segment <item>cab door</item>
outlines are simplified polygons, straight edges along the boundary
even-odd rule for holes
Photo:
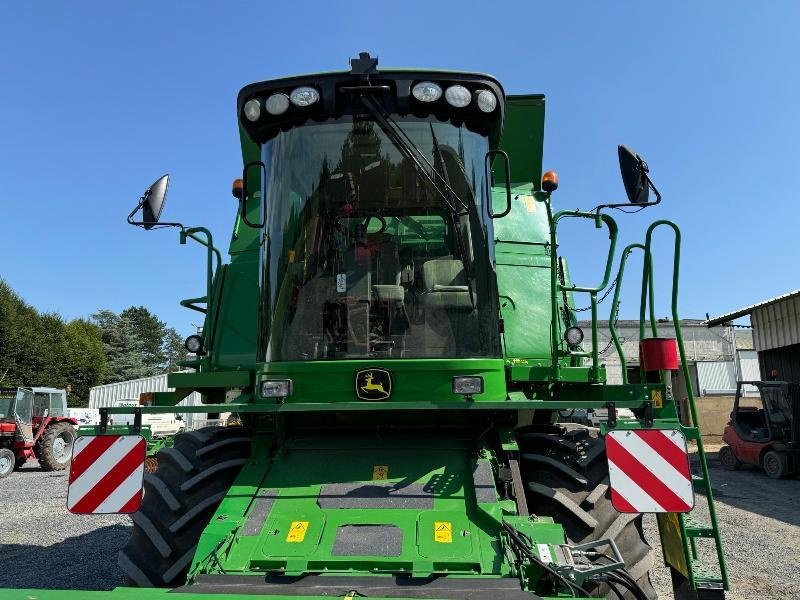
[[[16,425],[16,431],[15,436],[16,440],[28,444],[32,444],[34,440],[32,420],[33,414],[34,392],[29,389],[19,388],[14,407],[14,417]]]

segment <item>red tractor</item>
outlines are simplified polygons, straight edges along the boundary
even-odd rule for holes
[[[777,381],[738,381],[735,401],[730,421],[724,431],[723,440],[728,445],[721,448],[718,456],[723,467],[729,470],[737,470],[743,463],[761,467],[769,477],[776,479],[800,473],[800,384]]]
[[[29,459],[37,458],[43,470],[63,470],[70,464],[73,443],[76,437],[77,420],[67,416],[66,392],[60,389],[37,387],[11,389],[0,389],[0,478],[8,476],[12,471],[21,466]]]

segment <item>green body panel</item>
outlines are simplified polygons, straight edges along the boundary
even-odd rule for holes
[[[510,95],[506,97],[506,109],[504,125],[499,147],[512,157],[510,178],[513,183],[531,183],[538,191],[542,172],[545,107],[545,96],[540,94]],[[500,162],[496,167],[499,174],[498,181],[504,176],[503,166]]]
[[[56,590],[12,589],[4,590],[3,600],[104,600],[108,599],[117,600],[174,600],[175,594],[168,589],[117,588],[110,591]],[[232,594],[180,593],[180,600],[253,600],[254,596],[250,594]],[[256,596],[261,600],[297,600],[299,596],[295,595],[282,595],[273,594]],[[324,595],[305,595],[299,597],[305,600],[330,600],[330,596]],[[562,600],[566,598],[582,599],[580,597],[562,596],[541,596],[541,600]],[[404,600],[402,596],[381,596],[382,600]]]
[[[499,560],[492,543],[497,543],[502,511],[496,495],[491,503],[477,503],[471,475],[479,459],[491,464],[490,455],[478,459],[471,451],[475,441],[455,436],[432,439],[387,435],[365,439],[364,434],[349,436],[332,433],[290,437],[269,459],[252,463],[243,470],[229,496],[220,507],[195,557],[196,565],[204,563],[203,549],[213,550],[218,536],[236,532],[228,551],[215,562],[210,572],[243,573],[270,571],[296,575],[307,573],[350,573],[355,570],[378,574],[402,572],[425,578],[433,573],[508,575],[508,566]],[[348,484],[352,486],[351,494],[386,484],[399,491],[410,486],[420,495],[424,489],[432,502],[429,508],[405,508],[321,507],[320,493],[325,484]],[[335,544],[338,528],[384,525],[399,529],[403,541],[390,556],[362,556],[336,553]],[[255,505],[247,507],[238,499],[246,495],[277,494],[267,516],[255,516],[256,527],[246,534],[241,531]],[[438,542],[434,539],[436,522],[449,523],[452,528],[450,541]],[[292,522],[308,523],[300,541],[287,541]],[[340,501],[342,497],[329,492],[331,501]]]
[[[291,378],[295,387],[292,395],[285,399],[285,404],[304,403],[338,403],[357,400],[355,393],[355,376],[358,371],[373,368],[383,368],[389,371],[393,378],[391,401],[395,403],[419,401],[448,401],[463,403],[464,397],[452,393],[452,380],[453,376],[478,375],[484,378],[484,393],[472,396],[474,403],[485,401],[504,401],[506,397],[504,362],[500,359],[461,359],[457,360],[423,359],[404,359],[400,360],[358,360],[336,361],[281,362],[263,364],[258,380]],[[379,408],[382,402],[373,402]]]

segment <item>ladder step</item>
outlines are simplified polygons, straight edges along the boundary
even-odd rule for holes
[[[723,581],[720,575],[711,570],[700,562],[698,558],[691,561],[691,568],[696,584],[711,584],[712,588],[718,586],[722,587]],[[703,587],[709,587],[708,585]]]
[[[686,533],[689,538],[710,538],[714,537],[714,528],[693,518],[691,515],[687,514],[683,516],[683,522]]]

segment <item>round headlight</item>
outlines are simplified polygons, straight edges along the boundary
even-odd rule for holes
[[[445,92],[445,98],[450,105],[459,108],[466,107],[471,101],[471,93],[466,87],[459,85],[454,85],[447,88]]]
[[[310,106],[318,101],[320,96],[317,90],[311,87],[303,86],[295,89],[291,92],[290,99],[293,104],[300,107]]]
[[[480,110],[487,113],[491,113],[496,108],[497,104],[497,100],[495,96],[491,91],[487,90],[482,90],[477,93],[477,103]]]
[[[582,343],[584,338],[584,334],[582,330],[578,327],[570,327],[565,331],[564,338],[568,345],[572,346],[576,346]]]
[[[285,113],[289,106],[289,99],[287,95],[282,93],[277,93],[268,97],[265,103],[265,107],[268,113],[272,115],[279,115]]]
[[[202,337],[198,335],[191,335],[187,337],[184,343],[185,348],[191,353],[200,355],[204,353],[204,342]]]
[[[412,91],[413,96],[418,100],[422,102],[432,102],[438,100],[442,95],[442,89],[438,84],[428,81],[424,81],[413,86]]]
[[[251,99],[244,104],[243,110],[244,114],[249,121],[254,122],[258,120],[260,116],[261,108],[260,101],[257,99]]]

